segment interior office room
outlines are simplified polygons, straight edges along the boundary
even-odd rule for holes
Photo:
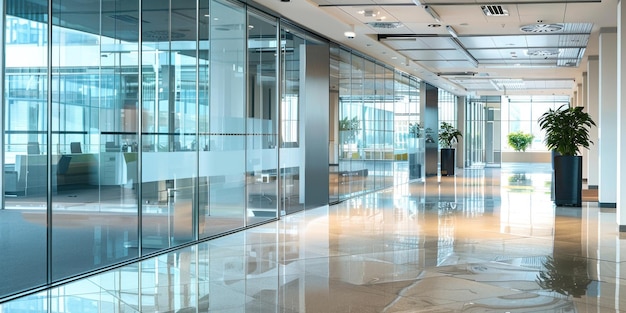
[[[0,220],[0,312],[357,312],[496,311],[519,312],[626,312],[626,297],[621,290],[622,230],[620,167],[621,102],[619,61],[621,5],[614,1],[580,1],[516,2],[493,7],[442,0],[427,4],[417,1],[396,2],[184,0],[14,0],[1,2],[0,20],[5,30],[0,36],[2,110]],[[584,184],[582,206],[555,206],[552,159],[538,121],[544,112],[564,107],[585,107],[599,126],[591,129],[592,148],[582,151]],[[440,134],[443,121],[463,134],[454,144],[453,172],[442,170]],[[528,147],[519,152],[507,143],[508,134],[519,131],[533,135]],[[580,16],[592,10],[598,13],[582,22]],[[463,17],[470,8],[481,15]]]

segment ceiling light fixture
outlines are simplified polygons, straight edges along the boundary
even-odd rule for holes
[[[417,6],[421,6],[433,19],[439,23],[441,22],[441,19],[439,15],[428,5],[424,4],[419,0],[412,0],[415,5]]]
[[[465,57],[474,67],[478,67],[478,62],[466,49],[457,38],[452,37],[451,36],[450,41],[457,51],[461,52]]]
[[[352,39],[356,37],[356,34],[354,30],[354,26],[352,23],[350,26],[350,31],[346,31],[344,32],[344,36],[348,38],[348,39]]]
[[[431,7],[427,5],[422,5],[423,9],[430,15],[431,15],[432,18],[439,23],[441,22],[441,18],[440,17]]]
[[[446,29],[450,34],[452,37],[457,38],[458,38],[458,34],[451,26],[447,25],[446,28]]]
[[[368,22],[366,24],[374,28],[387,29],[392,29],[399,28],[405,26],[401,23],[399,22]]]

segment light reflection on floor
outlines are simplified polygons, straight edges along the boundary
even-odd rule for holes
[[[428,178],[425,182],[405,185],[352,199],[330,207],[324,207],[283,217],[280,221],[217,239],[0,305],[0,312],[355,312],[615,312],[626,309],[626,294],[622,298],[623,257],[620,249],[626,246],[617,231],[614,211],[599,210],[597,203],[584,202],[582,208],[554,208],[551,201],[549,165],[521,166],[517,164],[504,165],[502,169],[469,169],[458,171],[455,177]]]

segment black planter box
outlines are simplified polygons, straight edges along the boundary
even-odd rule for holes
[[[440,172],[442,176],[450,176],[455,175],[455,149],[449,148],[442,148],[440,151]]]
[[[567,206],[582,207],[582,156],[554,156],[554,201],[557,206]]]

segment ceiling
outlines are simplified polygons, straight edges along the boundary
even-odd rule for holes
[[[573,96],[587,67],[587,56],[598,54],[598,35],[601,28],[617,26],[617,0],[596,1],[528,0],[481,2],[466,0],[413,0],[297,0],[285,2],[278,0],[255,0],[263,5],[309,29],[417,76],[435,85],[460,95],[508,95],[523,94],[546,95],[556,94]],[[354,31],[354,38],[344,37],[344,31]]]

